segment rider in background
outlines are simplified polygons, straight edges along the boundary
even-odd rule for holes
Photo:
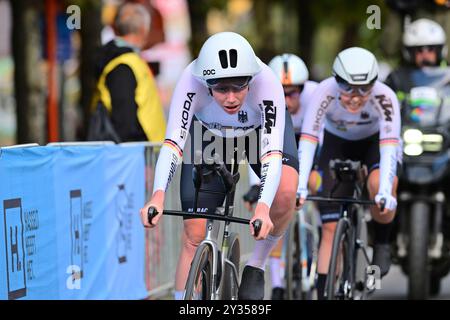
[[[198,58],[186,67],[178,82],[173,94],[165,140],[160,152],[155,171],[155,180],[152,198],[141,211],[142,224],[146,227],[154,227],[163,214],[165,193],[179,163],[183,160],[180,185],[181,202],[183,211],[192,212],[195,189],[192,179],[193,157],[200,149],[204,161],[215,154],[219,155],[230,171],[232,162],[239,163],[241,155],[245,154],[254,171],[261,177],[261,189],[251,222],[259,218],[263,223],[252,254],[244,269],[238,295],[241,300],[262,300],[264,296],[264,271],[268,256],[289,225],[295,205],[296,187],[298,183],[298,159],[292,122],[285,111],[283,91],[281,84],[269,67],[258,58],[245,38],[233,32],[220,32],[208,38],[201,48]],[[205,238],[206,219],[185,218],[182,239],[182,248],[178,262],[175,283],[175,299],[182,299],[191,262],[199,243]],[[200,193],[197,212],[210,213],[223,204],[225,195]],[[202,182],[202,189],[217,191],[224,188],[218,176]],[[160,214],[155,217],[151,226],[147,219],[147,213],[150,206],[155,207]],[[249,231],[254,235],[253,225]]]
[[[274,57],[268,64],[280,80],[283,86],[287,109],[292,119],[295,133],[295,138],[298,149],[298,144],[301,128],[307,105],[312,96],[312,94],[317,86],[317,82],[309,80],[309,72],[303,60],[299,57],[293,54],[286,53]],[[281,239],[270,255],[269,263],[271,272],[272,296],[272,300],[284,300],[285,284],[283,280],[284,263],[281,258],[283,243],[283,239]],[[250,189],[243,197],[246,208],[251,212],[253,209],[253,204],[256,202],[259,191],[259,179],[249,165],[249,177]],[[320,176],[316,171],[312,171],[309,184],[313,190],[317,190],[320,183]]]
[[[406,64],[393,71],[387,78],[385,82],[391,89],[395,91],[400,102],[404,100],[412,87],[417,86],[418,79],[414,79],[412,74],[415,70],[427,67],[446,67],[447,63],[446,59],[447,55],[446,36],[444,29],[436,22],[428,19],[423,18],[417,20],[406,26],[402,39],[403,44],[402,53]]]
[[[337,55],[333,65],[333,76],[324,80],[319,84],[307,109],[301,132],[300,147],[300,172],[298,189],[300,204],[304,203],[308,193],[307,184],[317,144],[325,122],[323,142],[318,163],[323,178],[321,195],[328,196],[335,183],[329,171],[329,161],[333,159],[351,159],[367,166],[368,174],[367,187],[370,199],[374,199],[378,206],[371,206],[371,212],[374,223],[374,252],[372,264],[378,265],[382,276],[388,272],[391,264],[389,238],[397,204],[396,200],[398,148],[400,136],[400,113],[398,101],[393,91],[387,86],[377,80],[378,68],[375,56],[366,49],[354,47],[344,50]],[[326,279],[328,271],[334,233],[339,217],[339,205],[321,202],[319,206],[322,222],[322,236],[319,250],[317,290],[319,299],[323,299]],[[343,184],[333,193],[334,197],[352,196],[354,187]],[[380,199],[386,200],[384,211],[380,210]]]

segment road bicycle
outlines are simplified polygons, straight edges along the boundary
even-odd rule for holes
[[[306,200],[337,203],[341,205],[339,218],[334,236],[330,263],[326,283],[325,297],[329,300],[342,300],[365,299],[378,287],[381,278],[379,268],[371,265],[371,261],[368,254],[367,239],[367,230],[364,206],[376,205],[375,201],[361,199],[367,175],[367,167],[356,161],[335,159],[330,161],[330,171],[335,183],[328,197],[309,196]],[[351,183],[354,187],[353,197],[333,197],[334,191],[343,183]],[[383,212],[385,205],[385,199],[381,199],[380,208]],[[358,274],[358,270],[362,270],[362,275]]]
[[[312,204],[306,203],[303,208],[297,211],[286,232],[285,241],[283,245],[283,259],[285,263],[286,298],[289,300],[310,300],[314,298],[317,269],[318,251],[320,238],[319,229],[319,222]]]
[[[235,192],[240,176],[234,164],[230,173],[225,164],[216,156],[213,161],[206,161],[202,164],[195,164],[193,170],[193,180],[195,189],[193,211],[195,213],[182,211],[164,210],[163,214],[167,215],[182,216],[194,218],[206,218],[206,236],[196,250],[190,269],[185,287],[184,300],[237,300],[238,296],[239,280],[240,245],[238,234],[230,231],[230,223],[249,224],[251,220],[233,217]],[[217,208],[214,214],[196,213],[199,192],[210,194],[218,194],[225,195],[224,205]],[[207,190],[201,188],[202,182],[211,179],[213,175],[219,175],[225,190]],[[257,237],[262,225],[262,221],[258,219],[252,223]],[[148,213],[149,224],[158,213],[155,208],[150,207]],[[224,224],[222,235],[220,235],[222,220]],[[218,243],[221,237],[223,242]]]

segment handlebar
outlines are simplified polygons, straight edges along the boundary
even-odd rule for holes
[[[350,203],[354,204],[371,205],[377,205],[377,203],[373,200],[367,200],[348,198],[331,198],[315,196],[307,196],[306,201],[330,202],[339,203]],[[382,198],[380,201],[380,210],[383,212],[385,208],[386,203],[386,199]]]
[[[251,220],[234,217],[223,216],[215,214],[209,214],[203,213],[199,214],[195,213],[189,213],[181,211],[163,210],[163,214],[169,215],[180,216],[184,216],[194,218],[200,218],[217,220],[233,222],[243,224],[249,224]],[[148,223],[153,226],[152,219],[160,213],[153,207],[149,207],[147,214]],[[260,219],[256,219],[252,224],[254,228],[256,238],[258,236],[262,226],[262,222]]]

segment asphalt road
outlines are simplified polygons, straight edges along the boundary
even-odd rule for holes
[[[399,266],[393,265],[391,268],[389,273],[382,280],[381,285],[381,289],[375,291],[370,298],[372,300],[403,300],[407,299],[407,277],[402,272]],[[435,300],[450,300],[450,275],[448,275],[441,281],[441,292],[438,296],[431,298]],[[265,300],[270,300],[271,293],[270,274],[269,268],[267,268],[265,274]],[[170,300],[173,299],[172,293],[167,295],[158,299]]]
[[[391,268],[389,273],[382,279],[381,284],[381,289],[377,290],[371,295],[370,300],[403,300],[407,299],[407,287],[408,285],[407,278],[402,272],[400,267],[394,264]],[[450,275],[448,275],[441,281],[441,293],[437,296],[430,299],[445,300],[450,300]],[[270,271],[266,270],[265,274],[266,274],[265,280],[266,284],[265,289],[265,299],[269,301],[271,293],[270,278]]]
[[[408,280],[398,265],[392,265],[389,272],[381,281],[381,289],[376,290],[370,297],[371,300],[406,300],[408,297]],[[450,275],[448,275],[441,280],[441,290],[439,295],[429,299],[442,300],[450,300]],[[269,300],[271,295],[270,272],[270,268],[267,267],[265,274],[265,300]],[[370,250],[369,253],[371,255]]]
[[[399,266],[394,265],[391,268],[389,273],[382,280],[381,285],[381,289],[377,290],[372,296],[371,299],[381,300],[402,300],[407,299],[407,292],[408,280],[401,270]],[[443,279],[441,281],[441,290],[440,294],[432,299],[445,300],[450,300],[450,276],[448,275]]]

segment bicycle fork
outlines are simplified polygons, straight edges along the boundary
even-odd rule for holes
[[[219,300],[221,297],[221,291],[223,287],[223,279],[226,265],[230,268],[233,275],[233,283],[235,289],[239,287],[238,281],[239,277],[237,269],[233,262],[228,259],[229,248],[229,234],[230,222],[225,223],[222,245],[222,250],[219,249],[216,239],[218,239],[220,228],[220,223],[214,220],[207,220],[206,232],[206,236],[202,243],[206,243],[211,247],[213,255],[212,261],[213,261],[212,267],[211,300]],[[220,259],[218,258],[220,253]]]
[[[218,296],[217,279],[219,274],[218,269],[219,271],[219,258],[218,254],[219,254],[218,246],[215,240],[218,236],[220,227],[220,224],[213,220],[208,219],[206,227],[206,234],[205,239],[201,242],[207,244],[211,247],[212,251],[212,267],[211,300],[217,300]]]
[[[228,259],[228,256],[231,244],[229,242],[230,233],[229,228],[230,223],[226,222],[224,229],[224,232],[222,244],[222,278],[227,266],[230,268],[232,275],[233,280],[231,286],[231,292],[236,292],[239,287],[239,281],[238,283],[239,276],[237,268],[233,262]],[[221,281],[217,292],[221,291],[223,287],[223,281]]]

